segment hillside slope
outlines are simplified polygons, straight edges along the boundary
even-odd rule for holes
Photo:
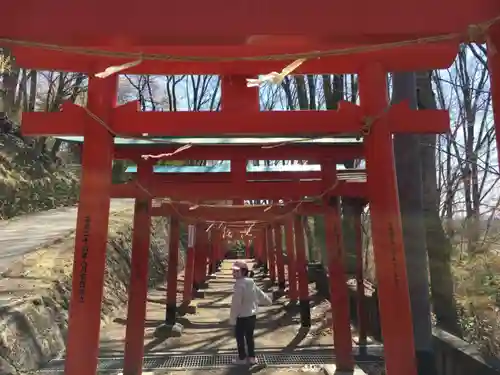
[[[33,148],[20,138],[12,134],[0,133],[0,221],[22,214],[71,205],[77,202],[79,186],[79,179],[75,172],[65,168],[61,163],[55,163],[45,154],[39,157]]]

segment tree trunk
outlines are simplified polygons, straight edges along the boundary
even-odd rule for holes
[[[439,215],[439,200],[436,173],[436,135],[424,135],[420,136],[421,142],[420,150],[422,166],[422,175],[424,198],[425,236],[426,238],[430,269],[431,299],[438,326],[455,335],[461,336],[461,331],[458,321],[457,309],[454,294],[454,284],[451,269],[451,259],[452,247],[450,241],[445,235]],[[419,110],[432,109],[437,108],[431,82],[431,72],[422,72],[417,74],[417,93]]]
[[[394,147],[397,175],[399,197],[401,213],[406,260],[406,264],[412,314],[415,345],[419,375],[426,375],[436,374],[435,360],[433,355],[432,338],[431,312],[428,277],[428,268],[423,210],[422,178],[419,139],[418,135],[408,134],[396,134],[394,138]],[[393,78],[393,105],[407,99],[412,109],[417,109],[415,73],[394,73]]]

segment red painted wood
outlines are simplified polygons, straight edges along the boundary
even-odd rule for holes
[[[354,223],[356,254],[356,278],[357,300],[358,333],[359,338],[358,345],[366,345],[367,343],[368,316],[366,306],[366,300],[364,284],[363,255],[363,234],[361,218],[362,210],[361,204],[355,214]]]
[[[206,230],[208,226],[205,225],[204,228],[203,237],[203,241],[204,245],[202,249],[203,253],[203,256],[201,262],[201,266],[200,275],[202,282],[206,282],[208,273],[209,257],[210,245],[209,238],[209,234]]]
[[[339,4],[323,0],[315,4],[316,10],[297,1],[292,3],[282,0],[271,3],[259,3],[242,0],[229,3],[219,0],[209,3],[199,1],[192,3],[177,1],[166,4],[160,0],[150,0],[139,3],[131,1],[121,2],[117,0],[104,3],[97,1],[77,1],[69,3],[62,0],[49,0],[44,4],[28,0],[11,2],[4,12],[10,16],[0,28],[0,35],[9,38],[73,46],[114,46],[126,49],[136,46],[165,46],[186,45],[195,51],[197,46],[238,45],[258,43],[262,37],[281,36],[281,46],[288,39],[298,36],[358,44],[368,44],[390,41],[394,42],[417,37],[453,33],[465,33],[468,26],[492,18],[500,12],[498,3],[493,0],[478,0],[474,2],[443,0],[437,4],[429,0],[423,0],[420,6],[407,2],[402,3],[395,0],[382,0],[375,3],[368,0],[358,0]],[[136,24],[136,16],[146,8],[155,10],[147,20],[138,27],[129,27]],[[344,14],[356,14],[356,24],[345,18]],[[165,22],[164,16],[166,12],[175,16],[171,21]],[[64,20],[59,20],[53,9],[65,15]],[[115,15],[118,9],[126,9],[118,19]],[[91,23],[73,22],[80,19],[92,19]],[[447,17],[450,9],[454,9],[454,17]],[[427,9],[436,9],[430,15]],[[24,21],[27,27],[19,26]]]
[[[273,234],[272,230],[269,226],[266,230],[266,237],[267,247],[269,266],[269,277],[273,285],[276,282],[277,278],[276,263],[275,248],[273,238]]]
[[[301,182],[289,182],[285,183],[279,182],[256,182],[248,183],[240,187],[227,183],[182,184],[165,183],[165,184],[144,187],[154,197],[169,197],[174,200],[194,201],[195,200],[229,200],[234,198],[255,199],[279,199],[294,196],[307,196],[311,197],[321,195],[324,191],[323,185],[321,181],[305,181]],[[340,182],[329,194],[350,197],[364,197],[366,194],[365,182]],[[141,188],[134,182],[112,186],[112,198],[126,198],[135,197]]]
[[[194,282],[198,285],[202,283],[204,279],[206,272],[206,238],[205,225],[201,224],[196,224],[196,234],[195,257],[195,261]]]
[[[333,205],[331,202],[324,216],[325,224],[325,237],[327,250],[330,287],[330,299],[332,308],[333,320],[333,331],[337,368],[341,371],[352,371],[354,367],[354,359],[352,353],[352,339],[350,321],[350,308],[347,280],[344,265],[344,254],[342,232],[342,224],[338,199]]]
[[[224,246],[224,242],[222,236],[222,230],[216,230],[217,250],[217,260],[220,261],[224,259],[225,255]]]
[[[312,145],[298,144],[292,144],[271,148],[263,148],[259,145],[253,146],[245,145],[235,146],[227,145],[219,146],[215,145],[207,146],[194,146],[171,157],[164,159],[185,160],[224,160],[230,158],[237,158],[244,157],[248,160],[281,160],[285,154],[298,160],[307,160],[322,159],[329,156],[338,162],[360,158],[364,156],[363,146],[361,144],[347,143],[334,144],[336,145],[316,144]],[[135,146],[115,145],[114,159],[127,159],[137,162],[141,160],[142,155],[169,153],[174,151],[181,146],[169,145],[155,145],[147,146]]]
[[[254,257],[257,262],[262,262],[262,241],[261,234],[258,232],[254,234],[253,244],[254,256]]]
[[[217,254],[216,252],[217,250],[216,245],[215,234],[213,230],[212,229],[209,233],[209,250],[208,259],[209,269],[208,276],[212,275],[215,271],[217,258]]]
[[[267,231],[266,229],[262,229],[261,231],[260,229],[260,236],[262,244],[262,261],[264,264],[266,273],[269,272],[269,267],[270,269],[269,262],[269,255],[268,246],[267,235]]]
[[[188,246],[186,253],[185,268],[184,276],[183,295],[183,304],[187,304],[192,301],[192,295],[194,278],[195,264],[195,248],[196,244],[193,246]]]
[[[277,269],[278,284],[281,289],[285,290],[285,271],[283,251],[282,244],[282,228],[280,224],[277,223],[273,225],[274,242],[275,246],[276,261]]]
[[[130,102],[115,109],[112,118],[106,123],[115,134],[141,137],[145,132],[150,136],[163,136],[167,134],[171,137],[230,136],[271,135],[296,136],[330,136],[334,134],[359,134],[365,122],[365,117],[362,108],[349,102],[341,102],[338,110],[325,110],[275,111],[249,112],[242,118],[241,113],[235,111],[161,112],[138,112],[138,102]],[[81,136],[87,123],[99,126],[82,107],[69,103],[65,103],[62,112],[27,112],[23,114],[22,129],[23,134],[28,136],[53,135]],[[449,130],[449,112],[442,110],[413,111],[408,106],[406,101],[371,116],[375,118],[388,117],[391,133],[443,133]]]
[[[309,300],[308,280],[307,269],[307,262],[305,244],[305,236],[303,224],[301,216],[297,215],[294,218],[295,247],[296,253],[296,264],[298,280],[299,288],[299,299],[302,301]]]
[[[392,138],[388,128],[387,120],[381,119],[375,125],[370,136],[365,139],[367,169],[373,244],[378,285],[380,316],[384,342],[385,360],[387,375],[397,375],[402,374],[413,375],[417,374],[410,302],[406,272],[405,257],[393,149]],[[368,67],[359,77],[360,100],[368,115],[374,115],[387,106],[387,87],[386,74],[375,64]]]
[[[256,87],[251,88],[247,87],[246,80],[249,76],[241,75],[223,75],[221,78],[221,110],[224,112],[232,112],[238,114],[243,118],[245,113],[257,112],[260,110],[259,95],[259,89]]]
[[[297,281],[296,262],[295,249],[295,245],[293,227],[293,218],[289,218],[291,219],[285,221],[285,227],[284,225],[285,235],[285,239],[287,254],[288,275],[289,291],[289,297],[291,302],[296,302],[298,298]]]
[[[132,244],[131,269],[130,284],[128,293],[127,318],[125,347],[124,360],[124,374],[129,375],[138,375],[142,374],[142,369],[144,350],[144,339],[148,284],[150,236],[151,210],[151,199],[144,194],[135,200],[134,217],[134,226]],[[138,179],[145,181],[151,174],[152,164],[140,163],[138,169]]]
[[[157,181],[161,183],[195,183],[218,182],[232,182],[237,183],[237,180],[233,179],[232,174],[228,172],[217,172],[185,173],[181,172],[177,173],[172,173],[158,173],[153,176],[151,180],[154,182]],[[238,182],[253,182],[276,181],[282,181],[286,183],[288,181],[311,180],[317,180],[321,179],[321,171],[287,171],[285,172],[246,172]],[[356,169],[358,170],[348,170],[343,176],[345,180],[351,175],[358,175],[364,172],[364,170]],[[333,148],[332,152],[335,152]]]
[[[177,301],[177,281],[178,277],[179,255],[180,227],[179,219],[172,216],[170,219],[170,229],[169,250],[168,261],[167,290],[167,304],[176,305]]]
[[[71,302],[70,301],[67,345],[65,365],[65,373],[73,375],[84,375],[95,374],[97,366],[102,296],[108,232],[108,225],[112,168],[112,154],[113,140],[109,133],[102,128],[86,127],[86,136],[92,141],[84,147],[82,157],[82,171],[80,197],[78,209],[76,229]],[[115,104],[117,83],[116,76],[108,79],[90,79],[88,91],[88,107],[102,118],[109,119],[111,109]],[[95,152],[98,148],[99,153]]]
[[[309,59],[295,71],[299,74],[321,74],[328,73],[345,74],[358,72],[367,64],[373,61],[379,62],[387,72],[408,71],[427,69],[444,69],[451,65],[458,51],[458,41],[440,43],[414,45],[354,54],[348,53],[340,55]],[[202,56],[216,55],[221,57],[248,56],[257,56],[335,50],[352,47],[352,44],[341,44],[328,41],[308,42],[296,45],[283,44],[267,45],[198,46],[194,49],[189,46],[145,46],[125,48],[108,48],[107,51],[135,51],[139,53],[166,54],[181,56]],[[169,61],[145,60],[139,65],[126,70],[128,74],[148,74],[157,75],[174,74],[245,75],[249,77],[281,70],[295,59],[293,57],[281,60],[209,62]],[[88,72],[90,68],[102,71],[108,67],[120,65],[134,60],[134,58],[112,57],[105,57],[31,48],[12,46],[13,53],[16,57],[16,64],[23,67],[44,70],[55,70]]]

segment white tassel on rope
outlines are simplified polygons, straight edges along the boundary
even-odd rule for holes
[[[168,153],[164,153],[155,155],[155,154],[142,155],[141,157],[145,160],[147,160],[151,158],[154,159],[158,159],[160,158],[172,156],[178,153],[186,150],[192,147],[192,144],[187,144],[180,147],[172,152]]]
[[[141,59],[133,61],[117,66],[111,66],[107,68],[102,72],[95,74],[95,77],[100,78],[105,78],[110,76],[114,74],[131,68],[137,66],[143,62],[142,57]]]
[[[290,74],[306,61],[303,57],[302,59],[298,59],[293,62],[285,67],[280,73],[276,72],[272,72],[268,74],[263,75],[256,79],[251,78],[247,78],[247,87],[258,87],[265,83],[265,82],[269,82],[275,84],[279,84],[283,81],[286,76]]]

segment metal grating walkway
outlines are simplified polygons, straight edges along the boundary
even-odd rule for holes
[[[214,355],[204,354],[190,354],[192,355],[146,356],[143,363],[143,370],[147,371],[164,369],[168,370],[185,369],[193,370],[200,369],[211,369],[227,367],[232,365],[232,361],[237,357],[233,354],[218,354]],[[259,364],[269,367],[288,367],[296,365],[316,365],[331,364],[335,363],[335,358],[333,354],[296,353],[262,354],[258,355]],[[115,371],[123,369],[123,357],[111,357],[109,358],[99,358],[98,371]],[[41,373],[47,373],[62,372],[63,368],[64,360],[52,360],[46,368],[40,370]],[[380,359],[372,357],[362,362],[379,362]]]

